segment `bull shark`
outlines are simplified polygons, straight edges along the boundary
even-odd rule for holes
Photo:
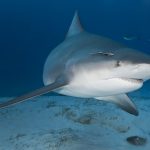
[[[0,108],[4,108],[15,104],[49,92],[53,91],[60,94],[77,97],[84,98],[92,98],[105,101],[114,103],[122,109],[131,114],[137,116],[139,113],[134,103],[130,99],[127,94],[128,93],[139,89],[144,85],[142,84],[150,78],[150,56],[139,51],[128,47],[124,45],[114,41],[108,38],[92,34],[84,30],[81,25],[79,17],[76,11],[75,14],[65,39],[62,43],[52,50],[46,60],[43,71],[43,77],[44,87],[24,95],[0,104]]]

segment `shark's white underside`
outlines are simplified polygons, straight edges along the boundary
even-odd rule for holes
[[[143,83],[143,81],[135,79],[121,78],[114,78],[108,79],[98,80],[92,77],[91,78],[88,76],[82,76],[80,77],[76,77],[70,84],[65,86],[62,88],[56,90],[58,93],[71,96],[88,98],[101,97],[115,95],[119,94],[126,93],[136,90],[142,87]]]

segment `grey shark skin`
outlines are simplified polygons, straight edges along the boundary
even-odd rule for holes
[[[138,115],[138,111],[135,105],[129,98],[126,93],[134,91],[142,87],[144,82],[150,79],[150,56],[145,54],[141,52],[127,47],[110,39],[100,36],[89,33],[84,30],[81,25],[79,19],[77,12],[76,12],[68,32],[65,40],[52,51],[49,55],[44,65],[43,80],[45,86],[39,89],[32,92],[16,98],[7,102],[0,104],[0,108],[3,108],[40,95],[53,91],[61,94],[83,98],[93,98],[106,101],[112,102],[124,110],[134,115]]]

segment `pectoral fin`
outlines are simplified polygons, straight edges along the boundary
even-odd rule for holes
[[[8,101],[0,104],[0,109],[3,108],[7,107],[11,105],[13,105],[17,103],[19,103],[23,101],[25,101],[34,97],[36,97],[47,93],[51,91],[61,87],[67,85],[67,81],[60,79],[57,80],[57,81],[49,85],[43,87],[34,91],[24,95]]]
[[[95,99],[108,101],[111,102],[115,103],[115,104],[125,111],[136,116],[138,116],[138,114],[139,114],[137,109],[135,105],[129,98],[126,94],[119,94],[121,95],[117,95],[105,97],[96,97]]]

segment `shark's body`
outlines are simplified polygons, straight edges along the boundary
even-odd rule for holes
[[[141,87],[142,83],[137,80],[133,80],[129,79],[134,77],[131,73],[131,78],[129,72],[127,73],[124,69],[124,76],[119,76],[123,74],[121,69],[121,73],[118,72],[120,68],[112,68],[116,65],[116,60],[113,58],[119,53],[127,53],[127,48],[120,44],[109,39],[84,32],[82,32],[79,34],[68,38],[60,45],[50,53],[45,64],[43,77],[44,85],[48,85],[54,82],[60,74],[64,71],[65,75],[70,81],[65,87],[60,88],[54,91],[59,93],[71,96],[80,97],[84,97],[88,98],[93,97],[108,96],[116,94],[125,93],[129,92],[137,88]],[[114,56],[107,56],[107,53],[113,54]],[[106,53],[106,55],[100,54],[98,52]]]
[[[138,89],[142,87],[144,81],[150,79],[150,57],[147,55],[135,50],[129,48],[110,39],[92,34],[89,33],[83,30],[82,26],[80,24],[77,12],[74,17],[71,25],[65,40],[52,51],[49,55],[44,66],[43,80],[45,87],[42,88],[3,104],[0,104],[0,108],[5,107],[16,103],[51,91],[54,91],[61,94],[78,97],[87,98],[95,98],[101,100],[110,101],[116,103],[120,107],[131,114],[138,115],[138,112],[135,106],[125,93],[131,92]]]

